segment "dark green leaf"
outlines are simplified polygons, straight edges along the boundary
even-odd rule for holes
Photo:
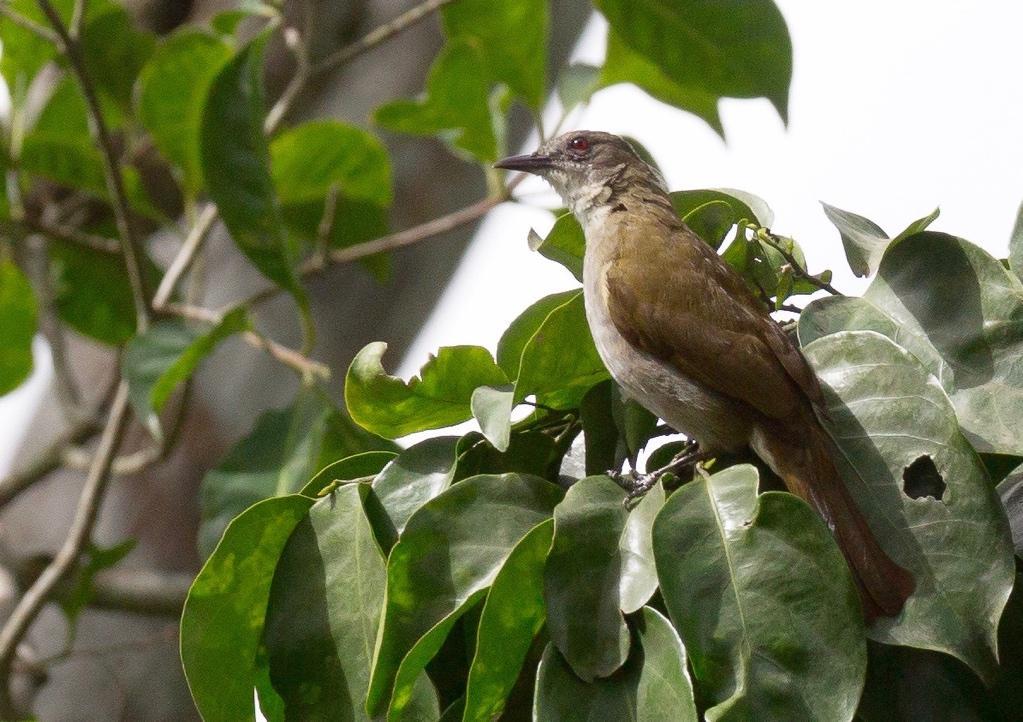
[[[13,262],[0,259],[0,326],[3,330],[3,339],[0,343],[0,395],[5,394],[19,386],[31,373],[33,366],[32,341],[36,332],[37,320],[37,307],[35,295],[28,280]]]
[[[441,348],[421,369],[419,374],[408,382],[387,374],[380,361],[387,347],[387,343],[377,342],[368,345],[357,354],[348,371],[345,386],[345,400],[352,418],[364,428],[387,438],[396,438],[410,433],[453,425],[472,418],[471,398],[476,388],[483,385],[500,386],[509,382],[504,373],[495,363],[489,351],[479,346],[458,346]]]
[[[70,589],[60,597],[60,605],[69,625],[68,637],[72,640],[75,636],[77,621],[81,612],[93,598],[95,590],[94,581],[97,573],[115,566],[133,549],[136,543],[132,538],[110,547],[102,547],[90,542],[87,547],[72,577]]]
[[[517,679],[534,638],[542,628],[546,614],[543,596],[543,572],[553,533],[553,520],[548,520],[535,527],[518,542],[493,580],[479,622],[476,648],[467,682],[463,720],[467,722],[474,720],[493,719],[502,712],[505,702]]]
[[[442,9],[443,23],[446,35],[453,41],[464,41],[480,49],[484,65],[471,71],[479,77],[485,71],[487,80],[503,82],[530,107],[539,110],[544,99],[545,89],[546,42],[548,26],[548,3],[543,0],[507,0],[497,3],[487,0],[461,0]]]
[[[595,348],[585,316],[582,291],[578,291],[572,298],[550,312],[523,348],[515,388],[515,399],[520,400],[534,394],[538,402],[557,408],[577,407],[588,389],[609,376]]]
[[[839,209],[822,202],[825,214],[839,231],[849,266],[855,275],[861,277],[869,275],[874,272],[891,240],[879,226],[863,216]]]
[[[480,71],[485,60],[479,47],[466,41],[450,41],[437,57],[426,81],[426,91],[419,101],[401,100],[389,103],[375,110],[374,120],[378,125],[393,131],[418,135],[439,135],[455,147],[486,163],[497,161],[498,151],[490,104],[490,83]]]
[[[685,641],[697,686],[712,705],[707,718],[764,719],[851,719],[866,675],[866,649],[861,611],[851,577],[841,553],[818,515],[796,497],[776,491],[757,496],[758,475],[754,466],[740,465],[686,484],[672,495],[653,524],[653,547],[664,600],[673,622]]]
[[[936,208],[931,213],[912,222],[901,232],[893,238],[890,245],[894,245],[911,236],[924,231],[940,216],[940,208]]]
[[[451,484],[455,475],[458,438],[451,436],[429,438],[410,447],[387,464],[373,482],[373,494],[367,502],[370,515],[385,549],[389,550],[399,534],[403,532],[411,516],[425,504],[445,491]]]
[[[606,58],[599,80],[601,88],[621,83],[632,83],[659,101],[690,112],[704,120],[720,135],[724,135],[717,107],[719,96],[709,89],[699,84],[681,84],[674,79],[673,74],[666,73],[652,60],[632,49],[620,39],[614,29],[610,28],[608,33]]]
[[[200,126],[209,88],[217,74],[233,53],[229,46],[220,40],[195,29],[185,28],[175,33],[162,41],[141,73],[137,107],[137,113],[140,121],[152,135],[154,143],[170,162],[182,170],[184,187],[194,196],[202,186],[203,180],[200,158]]]
[[[582,282],[583,262],[585,246],[585,240],[582,228],[571,213],[566,212],[558,218],[553,227],[546,237],[542,238],[532,228],[527,238],[530,250],[538,252],[546,258],[561,264],[574,276],[577,281]]]
[[[605,16],[620,41],[658,68],[664,76],[680,88],[716,99],[722,97],[767,97],[784,120],[787,116],[788,93],[792,69],[792,48],[785,22],[777,7],[769,0],[732,0],[713,2],[705,0],[595,0],[595,5]]]
[[[645,607],[637,619],[636,638],[632,655],[623,668],[607,679],[599,679],[589,684],[576,677],[554,645],[549,643],[538,669],[533,719],[547,722],[563,722],[600,719],[617,720],[695,722],[699,719],[686,666],[686,652],[676,632],[662,615],[650,607]]]
[[[847,331],[825,336],[805,347],[805,353],[828,392],[829,430],[842,451],[837,460],[852,494],[888,553],[916,577],[916,588],[899,617],[878,619],[869,631],[874,640],[948,652],[970,665],[982,678],[991,681],[996,666],[995,643],[998,621],[1014,580],[1012,541],[998,497],[988,481],[984,466],[962,434],[949,399],[916,357],[874,331]],[[941,480],[927,495],[909,495],[910,467],[922,462],[929,462]],[[892,251],[896,254],[914,240],[910,238]]]
[[[590,389],[580,402],[580,415],[583,428],[585,451],[585,473],[591,477],[619,469],[628,455],[628,450],[617,425],[614,410],[617,392],[612,381],[608,380],[596,385]]]
[[[642,607],[657,587],[650,537],[654,517],[664,502],[664,493],[660,486],[650,492],[631,513],[625,508],[625,492],[607,476],[593,476],[573,484],[555,511],[555,533],[545,572],[544,589],[548,618],[547,625],[551,638],[576,674],[586,682],[610,675],[624,663],[629,653],[629,635],[622,611],[632,612]]]
[[[153,33],[135,28],[129,14],[122,7],[110,6],[106,10],[96,14],[88,20],[83,30],[81,49],[87,75],[100,94],[100,100],[111,104],[121,113],[131,111],[133,87],[141,69],[153,53],[155,42]]]
[[[731,210],[731,220],[733,225],[745,220],[763,227],[769,227],[773,221],[773,213],[767,203],[760,198],[751,194],[733,189],[696,189],[694,190],[673,191],[670,195],[673,206],[679,217],[685,220],[696,211],[707,204],[715,201],[726,203]]]
[[[530,530],[548,518],[561,496],[561,489],[536,477],[512,474],[497,476],[477,476],[459,483],[417,510],[387,560],[387,596],[383,622],[378,636],[367,706],[370,715],[387,711],[390,718],[399,716],[408,703],[413,682],[429,659],[436,653],[454,622],[486,591],[516,545]]]
[[[503,334],[498,344],[496,356],[498,365],[502,368],[509,379],[518,379],[523,352],[530,340],[552,312],[571,300],[579,293],[578,289],[572,290],[549,295],[532,304],[513,321]]]
[[[1017,362],[1023,350],[1023,284],[988,253],[964,240],[941,233],[927,231],[910,237],[889,249],[863,299],[824,300],[811,304],[800,320],[800,339],[805,345],[825,330],[868,329],[883,333],[917,357],[927,370],[936,377],[951,399],[960,425],[975,449],[982,452],[1023,455],[1023,440],[1017,419],[1023,418],[1023,366]]]
[[[180,626],[181,655],[185,673],[195,704],[203,718],[209,722],[244,720],[254,720],[253,690],[257,681],[257,657],[273,575],[279,556],[294,528],[307,514],[313,500],[296,494],[260,501],[231,522],[221,540],[193,583],[185,603]]]
[[[384,598],[386,576],[385,563],[362,505],[369,488],[359,483],[342,487],[315,504],[293,530],[277,564],[269,597],[263,640],[267,648],[269,672],[274,688],[284,701],[286,719],[364,720],[363,702],[368,688],[370,665]],[[439,715],[436,696],[425,676],[417,681],[412,711],[429,720]]]
[[[565,112],[588,102],[593,94],[599,87],[601,72],[601,68],[582,63],[574,63],[562,69],[558,76],[556,90],[559,99]]]
[[[387,442],[356,429],[329,401],[319,389],[307,389],[302,392],[290,408],[265,412],[247,436],[236,443],[217,467],[207,473],[200,488],[200,526],[198,542],[201,555],[208,555],[230,519],[252,504],[264,498],[291,493],[300,490],[319,469],[341,457],[368,450],[387,448]],[[338,444],[338,427],[345,428],[346,433]]]
[[[399,454],[393,451],[369,451],[346,456],[323,467],[302,489],[300,493],[305,496],[315,497],[320,495],[333,481],[366,481],[375,476],[392,460]]]
[[[734,225],[732,207],[726,202],[719,200],[714,200],[697,207],[683,217],[685,224],[713,248],[718,249],[728,233]]]
[[[307,298],[294,270],[295,252],[286,236],[281,208],[270,173],[268,145],[262,128],[265,114],[262,80],[263,52],[268,36],[265,32],[254,40],[223,66],[212,81],[202,116],[200,131],[201,162],[206,186],[237,246],[263,274],[293,295],[306,317],[308,313]]]
[[[503,452],[507,451],[510,443],[511,425],[510,415],[513,407],[514,386],[510,384],[505,384],[501,386],[481,386],[473,391],[470,402],[473,417],[479,422],[482,433],[498,451]]]
[[[172,392],[192,375],[203,359],[211,353],[221,341],[246,329],[249,325],[246,308],[240,307],[225,315],[217,325],[201,331],[178,321],[162,321],[152,326],[144,333],[131,339],[126,347],[123,362],[124,375],[129,385],[129,397],[136,415],[157,438],[161,436],[159,414]]]
[[[1023,559],[1023,467],[1019,467],[998,484],[996,488],[1005,510],[1009,522],[1015,550],[1017,556]]]
[[[557,480],[565,450],[551,435],[538,431],[517,431],[511,435],[509,447],[505,453],[497,451],[479,432],[471,432],[461,438],[459,445],[459,457],[455,480],[462,479],[479,474],[490,474],[515,472],[535,475],[553,481]]]

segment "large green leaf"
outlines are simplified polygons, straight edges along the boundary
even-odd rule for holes
[[[631,513],[625,508],[625,492],[607,476],[593,476],[573,484],[555,511],[555,533],[545,574],[544,589],[548,617],[547,626],[552,640],[577,676],[587,682],[610,675],[624,663],[629,653],[629,634],[622,612],[633,612],[643,606],[657,588],[657,578],[651,545],[651,531],[654,518],[664,502],[663,488],[655,487]]]
[[[656,99],[673,106],[693,113],[708,123],[722,137],[724,132],[718,111],[717,104],[720,96],[711,90],[698,84],[680,84],[670,74],[665,72],[652,60],[632,49],[610,28],[608,33],[606,58],[600,76],[601,88],[621,83],[632,83]]]
[[[368,688],[372,653],[384,600],[386,575],[384,557],[377,544],[362,505],[369,488],[361,483],[341,487],[316,503],[296,526],[282,552],[273,576],[263,635],[273,687],[283,700],[286,719],[368,720],[362,705]],[[436,695],[425,675],[418,680],[412,705],[412,718],[433,719],[439,714]]]
[[[697,686],[711,704],[707,719],[851,719],[862,688],[866,665],[866,649],[861,612],[852,579],[841,554],[819,516],[796,497],[776,491],[757,496],[758,475],[754,466],[740,465],[686,484],[669,499],[653,525],[654,551],[664,602],[687,647]]]
[[[107,344],[121,345],[134,335],[136,320],[132,292],[122,258],[98,251],[79,244],[54,241],[50,244],[51,270],[54,288],[54,302],[60,319],[80,333]]]
[[[1016,555],[1023,560],[1023,466],[1016,469],[998,484],[996,488],[1006,512],[1010,527]]]
[[[498,343],[496,355],[497,362],[510,380],[518,378],[523,351],[530,340],[551,313],[578,295],[578,288],[567,291],[548,295],[532,304],[517,317],[504,332]]]
[[[546,43],[548,26],[548,3],[544,0],[506,0],[496,3],[491,0],[461,0],[445,7],[442,12],[445,33],[451,40],[465,40],[481,50],[484,66],[473,71],[477,75],[485,69],[488,80],[503,82],[528,105],[539,111],[544,98],[545,88]]]
[[[246,308],[240,307],[225,315],[217,325],[202,331],[178,321],[163,321],[153,325],[146,332],[131,339],[126,347],[123,359],[123,372],[129,385],[129,398],[137,416],[156,437],[161,436],[159,413],[176,387],[190,377],[204,358],[210,354],[222,340],[249,327]]]
[[[366,709],[374,716],[387,710],[389,719],[398,718],[409,702],[413,682],[440,647],[452,624],[484,594],[516,545],[534,527],[549,518],[562,493],[558,487],[536,477],[515,474],[479,476],[462,481],[420,508],[411,518],[388,560],[386,606],[375,653]]]
[[[262,501],[244,512],[227,527],[223,537],[193,583],[183,609],[180,630],[181,655],[186,677],[198,710],[206,722],[254,720],[253,690],[259,675],[257,659],[274,569],[283,548],[296,525],[306,516],[313,500],[296,494]]]
[[[1023,418],[1023,365],[1018,362],[1023,346],[1023,283],[986,252],[963,239],[940,233],[926,232],[908,237],[889,249],[880,264],[877,277],[861,299],[823,299],[810,305],[800,320],[799,333],[803,345],[829,332],[865,329],[881,332],[913,354],[936,377],[950,397],[960,425],[977,451],[1023,456],[1023,440],[1017,420]]]
[[[20,385],[31,373],[33,366],[32,341],[36,331],[37,319],[37,307],[35,295],[28,280],[11,260],[0,260],[0,326],[3,330],[3,339],[0,343],[0,395],[5,394]]]
[[[371,480],[392,460],[398,455],[395,451],[380,450],[357,453],[345,456],[320,469],[316,474],[302,489],[300,493],[306,496],[314,497],[322,495],[328,487],[334,487],[339,486],[334,482],[342,482],[358,480],[363,481]]]
[[[586,319],[582,292],[578,291],[570,299],[550,312],[522,348],[515,386],[515,399],[520,400],[534,394],[538,402],[557,408],[569,408],[577,406],[585,394],[592,386],[609,377],[596,349]],[[512,344],[508,343],[506,354],[511,352]]]
[[[938,215],[938,210],[914,222],[892,240],[875,222],[862,216],[822,203],[825,214],[840,232],[847,260],[855,275],[862,277],[870,275],[876,270],[887,248],[914,234],[924,231]]]
[[[478,386],[499,386],[507,383],[508,379],[487,350],[477,346],[442,347],[421,369],[419,375],[406,382],[385,372],[381,360],[388,344],[377,341],[366,346],[357,354],[348,371],[345,384],[345,400],[352,418],[363,427],[381,436],[396,438],[410,433],[453,425],[472,418],[471,397]]]
[[[581,226],[571,213],[563,212],[545,238],[541,236],[531,229],[528,237],[529,249],[538,252],[546,258],[561,264],[574,276],[577,281],[582,282],[583,262],[585,247],[585,238]]]
[[[687,670],[686,651],[676,632],[662,615],[650,607],[644,607],[636,620],[636,638],[632,654],[624,667],[610,677],[587,683],[576,677],[555,646],[550,643],[543,655],[537,674],[533,719],[545,722],[566,722],[578,720],[634,720],[638,722],[659,722],[663,720],[694,722],[699,719]]]
[[[506,699],[514,686],[533,641],[544,624],[543,572],[553,533],[553,520],[546,520],[527,533],[511,552],[493,581],[481,614],[476,636],[476,647],[466,686],[465,705],[462,719],[466,722],[494,718],[501,713]]]
[[[206,187],[237,246],[264,275],[293,295],[305,314],[309,313],[306,294],[297,277],[294,267],[296,253],[287,239],[281,208],[270,173],[268,144],[262,128],[265,114],[262,74],[264,49],[268,36],[264,32],[224,64],[211,83],[200,126],[200,156]]]
[[[291,408],[266,412],[258,419],[251,432],[234,446],[215,468],[207,473],[200,488],[200,526],[197,545],[203,555],[209,554],[229,520],[252,504],[264,498],[292,493],[301,489],[319,469],[343,457],[363,451],[390,448],[388,443],[359,429],[316,388],[302,391]]]
[[[959,429],[954,409],[938,384],[916,358],[881,334],[869,330],[830,334],[807,345],[804,352],[828,391],[829,429],[841,450],[838,460],[849,487],[888,552],[915,575],[916,589],[899,617],[878,619],[869,631],[874,640],[946,652],[964,661],[988,681],[996,668],[996,627],[1014,581],[1012,545],[1005,515],[983,465]]]
[[[100,94],[100,100],[116,108],[117,112],[130,112],[135,83],[140,71],[152,54],[155,46],[155,39],[152,33],[135,27],[131,17],[124,8],[112,4],[100,3],[105,9],[91,13],[83,29],[81,50],[87,75]]]
[[[0,41],[3,51],[0,55],[0,71],[8,87],[12,100],[17,105],[24,101],[28,87],[37,72],[56,55],[56,49],[53,44],[35,34],[30,30],[15,23],[6,17],[0,17]],[[47,24],[45,17],[39,9],[36,0],[11,0],[7,4],[10,10],[41,24]]]
[[[193,28],[184,28],[162,41],[141,73],[137,103],[137,113],[140,121],[151,134],[154,142],[167,159],[181,170],[185,187],[193,195],[202,187],[203,179],[200,157],[200,128],[208,91],[214,78],[231,55],[231,49],[224,41]]]
[[[607,18],[614,33],[620,41],[658,68],[666,78],[685,91],[716,99],[723,97],[767,97],[783,118],[787,117],[788,92],[792,69],[792,48],[785,21],[772,0],[595,0],[594,4]]]
[[[373,116],[378,125],[393,131],[419,135],[440,135],[456,148],[485,163],[497,161],[498,153],[497,141],[490,105],[490,83],[483,71],[485,61],[480,46],[465,40],[455,40],[448,43],[438,56],[428,75],[425,94],[418,101],[402,100],[392,102],[378,108]]]

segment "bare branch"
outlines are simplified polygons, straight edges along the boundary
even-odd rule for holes
[[[19,644],[55,588],[74,567],[91,535],[110,477],[110,468],[123,434],[129,416],[128,391],[126,382],[122,381],[118,387],[99,444],[95,458],[82,490],[74,518],[66,538],[52,561],[21,598],[0,631],[0,712],[6,719],[12,716],[9,682],[12,663]]]
[[[58,221],[50,221],[39,218],[26,217],[19,222],[28,231],[42,234],[60,240],[85,246],[104,253],[115,254],[120,252],[121,246],[118,240],[84,232],[74,226]]]
[[[795,276],[808,282],[816,287],[833,295],[840,296],[845,295],[829,283],[809,273],[797,260],[790,251],[785,248],[779,241],[777,237],[768,230],[763,228],[755,228],[758,239],[762,240],[780,253],[784,259],[790,266]]]
[[[152,301],[152,307],[157,311],[163,310],[168,302],[178,282],[191,263],[197,251],[201,246],[213,225],[218,213],[216,205],[211,203],[200,212],[196,221],[161,281]]]
[[[141,254],[129,220],[129,205],[115,148],[104,118],[95,89],[87,73],[80,46],[72,37],[50,0],[36,0],[62,43],[65,54],[82,92],[87,106],[90,131],[102,154],[104,176],[122,246],[122,252],[131,285],[136,314],[138,331],[143,332],[148,328],[149,318],[148,305],[146,301],[139,262]]]
[[[297,29],[289,27],[284,29],[284,37],[286,45],[292,52],[296,60],[296,71],[280,96],[268,112],[264,121],[264,133],[269,136],[273,134],[290,111],[294,103],[305,87],[310,77],[310,69],[308,51],[303,38]]]

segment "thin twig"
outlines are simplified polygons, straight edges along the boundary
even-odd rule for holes
[[[338,196],[339,192],[338,185],[335,183],[330,186],[325,200],[323,213],[317,231],[314,247],[313,257],[325,263],[336,220]]]
[[[440,8],[451,3],[456,0],[425,0],[402,14],[372,30],[360,39],[349,45],[336,51],[319,62],[312,67],[312,73],[316,75],[333,70],[349,62],[353,59],[412,26]]]
[[[121,253],[121,246],[118,240],[82,231],[74,226],[57,221],[49,221],[38,218],[25,217],[20,223],[29,231],[40,233],[64,241],[85,246],[104,253],[113,254]]]
[[[153,309],[157,311],[163,310],[172,295],[179,280],[190,265],[197,251],[210,231],[217,216],[217,208],[215,204],[209,203],[200,213],[188,235],[163,277],[153,298],[152,305]]]
[[[779,252],[792,269],[794,274],[818,288],[836,296],[843,296],[844,294],[836,289],[829,283],[811,274],[799,263],[792,253],[783,247],[778,241],[777,237],[767,229],[755,228],[758,239],[763,241]]]
[[[162,449],[157,446],[149,447],[127,454],[118,456],[111,462],[111,475],[116,476],[130,475],[140,472],[162,458]],[[93,463],[94,455],[87,450],[75,445],[68,445],[61,451],[61,461],[63,466],[73,469],[82,470],[88,470]]]
[[[63,47],[60,37],[50,29],[23,15],[12,9],[6,3],[0,6],[0,15],[8,19],[15,24],[31,32],[39,37],[56,46],[60,49]]]
[[[264,120],[264,133],[269,136],[274,133],[290,110],[295,101],[304,89],[310,77],[310,68],[308,50],[304,40],[297,29],[290,27],[284,29],[284,37],[285,43],[296,59],[296,71],[280,96],[268,112]]]
[[[77,41],[81,36],[86,10],[87,0],[75,0],[71,18],[69,25],[69,36]]]
[[[96,91],[86,70],[83,56],[78,42],[71,37],[68,30],[50,0],[36,0],[63,45],[64,51],[87,104],[89,125],[95,143],[99,146],[103,160],[104,177],[114,214],[131,287],[136,314],[136,324],[138,332],[144,332],[148,328],[149,318],[148,305],[146,301],[139,261],[141,254],[129,218],[129,204],[114,144],[105,121]]]
[[[129,417],[128,390],[126,382],[122,381],[118,387],[99,444],[95,458],[82,490],[74,518],[66,538],[52,561],[21,598],[0,630],[0,716],[11,719],[13,711],[9,684],[11,667],[17,647],[54,589],[74,567],[91,535],[110,477],[110,468]]]

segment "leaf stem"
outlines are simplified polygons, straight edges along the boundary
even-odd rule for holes
[[[795,275],[822,290],[836,296],[843,296],[844,294],[836,289],[833,285],[809,273],[797,260],[793,255],[778,242],[778,238],[767,229],[763,228],[754,228],[757,237],[779,252],[792,269]]]

